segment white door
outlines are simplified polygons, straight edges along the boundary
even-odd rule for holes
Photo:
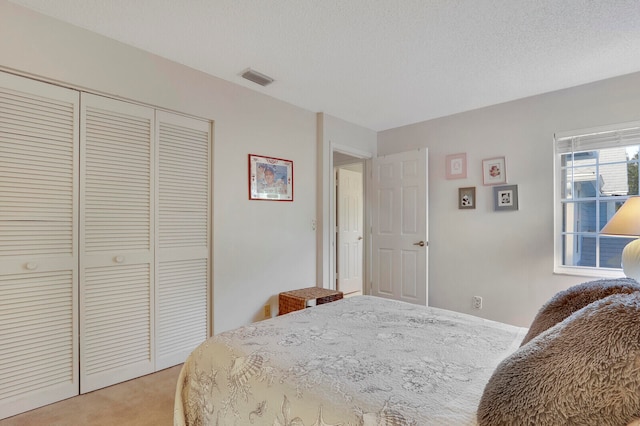
[[[154,111],[150,108],[83,93],[81,113],[81,143],[80,258],[80,389],[83,393],[146,374],[154,372],[154,306],[152,302],[154,298],[154,169],[153,165]]]
[[[337,289],[345,294],[362,291],[363,273],[363,182],[362,173],[342,168],[337,170],[337,226],[338,230],[337,241],[338,276],[337,283]]]
[[[210,163],[210,126],[208,122],[158,110],[156,114],[156,133],[158,137],[156,166],[158,171],[156,237],[156,326],[155,330],[156,350],[156,370],[182,363],[193,349],[208,337],[208,318],[210,246]]]
[[[77,238],[77,218],[79,134],[78,129],[79,97],[77,92],[59,87],[0,73],[0,419],[78,394],[78,370],[77,287],[78,283]]]
[[[427,305],[428,283],[428,220],[427,149],[420,149],[376,158],[373,160],[372,207],[372,295],[423,305]]]

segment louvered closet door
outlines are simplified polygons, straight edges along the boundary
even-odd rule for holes
[[[0,419],[78,394],[77,265],[77,206],[78,114],[79,96],[77,92],[0,73]]]
[[[191,351],[208,336],[208,319],[210,244],[210,166],[211,162],[210,123],[163,112],[157,112],[158,158],[158,205],[156,251],[157,256],[156,333],[156,367],[161,369],[183,362]]]
[[[83,93],[81,123],[80,275],[80,319],[81,394],[152,372],[154,368],[153,348],[154,294],[154,246],[153,239],[154,219],[153,150],[154,130],[152,109]]]

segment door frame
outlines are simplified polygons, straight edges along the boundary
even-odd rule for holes
[[[329,163],[330,177],[329,212],[329,243],[330,247],[329,254],[329,288],[335,290],[336,288],[336,253],[337,247],[336,224],[336,175],[333,168],[335,168],[333,159],[334,153],[344,154],[355,158],[363,162],[363,210],[364,220],[363,227],[364,231],[363,240],[363,294],[369,294],[371,283],[370,265],[371,245],[371,220],[369,200],[369,194],[372,165],[372,154],[367,152],[361,151],[348,146],[331,143],[330,148]]]

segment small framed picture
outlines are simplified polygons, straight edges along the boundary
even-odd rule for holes
[[[458,209],[476,209],[476,187],[465,187],[463,188],[458,188]]]
[[[293,201],[293,162],[288,160],[277,158],[249,154],[249,200]]]
[[[482,164],[483,170],[483,185],[490,185],[503,184],[507,182],[506,175],[506,166],[505,157],[497,157],[483,160]]]
[[[459,154],[446,155],[446,179],[458,179],[467,177],[467,162],[466,153],[457,153]]]
[[[517,185],[508,185],[504,186],[497,186],[493,188],[494,196],[494,210],[499,211],[507,211],[518,210],[518,190]]]

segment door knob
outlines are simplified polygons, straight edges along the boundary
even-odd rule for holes
[[[360,236],[359,235],[358,240],[362,240],[363,238],[364,237]]]
[[[425,242],[424,241],[420,241],[420,242],[415,243],[412,245],[416,245],[422,247],[424,247],[425,246]]]

